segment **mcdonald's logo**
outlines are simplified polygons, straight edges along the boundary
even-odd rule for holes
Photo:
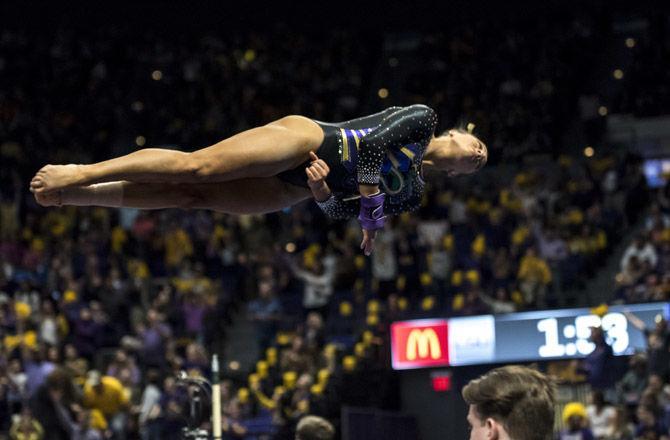
[[[430,320],[423,320],[399,322],[391,324],[392,350],[392,363],[394,369],[402,369],[426,367],[445,366],[449,365],[448,340],[448,325],[446,320],[434,319]]]
[[[437,334],[433,328],[427,328],[425,329],[414,329],[410,331],[406,346],[406,359],[412,361],[416,359],[428,359],[430,355],[430,359],[437,359],[441,358],[441,350]]]

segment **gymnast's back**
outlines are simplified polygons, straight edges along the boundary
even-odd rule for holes
[[[397,106],[386,108],[386,109],[380,112],[365,116],[345,121],[337,122],[324,122],[313,119],[313,121],[322,126],[330,126],[338,128],[353,129],[362,129],[375,127],[381,124],[383,120],[393,113],[404,108]]]

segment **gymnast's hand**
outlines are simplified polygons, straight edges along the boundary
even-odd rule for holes
[[[363,235],[363,239],[361,243],[360,247],[364,252],[365,255],[368,256],[371,254],[374,247],[374,241],[376,236],[377,230],[372,230],[362,229]]]
[[[385,194],[378,190],[374,193],[370,194],[365,194],[361,191],[360,206],[360,212],[358,219],[362,229],[363,237],[360,247],[364,252],[364,254],[369,256],[373,250],[375,237],[378,230],[383,228],[385,223],[384,208]]]
[[[320,202],[326,201],[331,196],[331,191],[325,180],[330,171],[328,166],[324,160],[320,159],[312,150],[310,153],[311,165],[305,169],[308,178],[307,182],[315,199]]]

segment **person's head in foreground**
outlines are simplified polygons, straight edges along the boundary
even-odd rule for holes
[[[299,422],[296,429],[296,440],[333,440],[335,435],[335,430],[332,424],[323,418],[309,415],[302,418]]]
[[[462,391],[463,398],[469,405],[467,420],[471,429],[470,440],[546,440],[551,438],[554,424],[554,400],[555,390],[553,381],[538,371],[522,366],[505,366],[491,371],[467,384]]]
[[[431,141],[424,156],[423,165],[429,172],[434,170],[446,172],[451,177],[459,175],[474,173],[482,168],[486,163],[488,159],[488,151],[486,145],[476,136],[470,131],[475,126],[468,124],[470,130],[457,128],[451,129],[439,136],[434,137]]]

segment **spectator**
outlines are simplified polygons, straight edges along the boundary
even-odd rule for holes
[[[644,391],[648,383],[647,371],[648,373],[648,364],[646,356],[642,354],[636,354],[629,360],[629,369],[621,380],[616,384],[618,399],[619,403],[627,405],[629,407],[636,407]]]
[[[496,252],[493,263],[493,288],[508,288],[512,280],[512,263],[507,248],[501,247]]]
[[[551,229],[544,232],[539,225],[535,225],[534,230],[535,236],[538,242],[539,256],[546,261],[550,269],[552,276],[553,293],[557,296],[561,306],[565,306],[565,299],[562,294],[564,287],[562,272],[564,263],[569,257],[569,247],[565,240],[563,240],[556,230]]]
[[[28,395],[32,396],[36,391],[46,380],[51,372],[53,372],[57,366],[47,359],[43,359],[44,355],[44,349],[38,351],[25,349],[23,352],[24,366],[27,378],[26,382]]]
[[[667,214],[662,212],[659,204],[655,203],[651,207],[649,214],[645,220],[645,228],[647,232],[650,232],[659,225],[661,229],[666,229],[670,227],[670,218]]]
[[[650,268],[655,268],[658,260],[657,253],[652,244],[648,242],[644,235],[640,234],[636,238],[625,251],[622,257],[620,266],[622,271],[626,271],[632,258],[635,257],[640,264],[647,263]]]
[[[537,256],[535,249],[531,247],[527,249],[525,254],[520,263],[518,277],[521,291],[524,296],[525,305],[541,308],[545,307],[545,298],[547,285],[551,282],[551,272],[546,262]]]
[[[74,377],[75,377],[80,365],[82,365],[82,360],[85,364],[87,362],[79,357],[78,351],[74,345],[70,344],[66,344],[63,349],[64,354],[63,365],[66,370]]]
[[[331,423],[318,416],[307,415],[300,419],[297,426],[295,440],[332,440],[335,435],[335,431]]]
[[[234,394],[234,387],[232,381],[228,380],[223,380],[221,383],[221,405],[224,412],[226,411],[226,409],[235,397]]]
[[[74,345],[78,348],[79,354],[91,362],[95,353],[95,349],[100,345],[102,333],[102,329],[94,319],[89,307],[82,307],[77,317],[73,323],[73,339]]]
[[[37,420],[33,418],[29,408],[24,408],[21,413],[20,417],[15,420],[10,430],[10,438],[13,440],[40,440],[44,438],[44,431],[41,425]]]
[[[23,371],[20,359],[10,359],[7,371],[7,385],[8,385],[6,393],[7,404],[12,412],[18,412],[22,404],[28,397],[26,390],[26,387],[28,378],[24,371]]]
[[[109,365],[106,372],[106,376],[110,376],[120,380],[123,370],[127,370],[130,377],[130,384],[133,386],[139,385],[141,378],[139,369],[135,362],[134,358],[128,355],[126,351],[122,349],[120,349],[115,352],[115,356],[113,360]]]
[[[178,225],[176,221],[173,221],[170,225],[165,238],[165,244],[166,248],[165,253],[165,264],[170,274],[175,274],[185,258],[187,258],[193,255],[193,245],[190,237],[185,230]]]
[[[431,243],[429,252],[427,258],[429,269],[429,273],[440,291],[446,291],[447,287],[447,281],[450,279],[454,262],[453,245],[445,236],[445,240],[436,240]]]
[[[36,391],[30,402],[30,406],[33,418],[42,426],[45,433],[48,433],[49,439],[60,440],[71,440],[74,422],[70,413],[71,409],[71,405],[75,403],[75,388],[68,374],[63,369],[57,368],[52,371],[47,377],[45,383],[39,386]]]
[[[77,418],[77,422],[73,430],[73,440],[103,440],[103,433],[106,429],[107,425],[103,415],[97,410],[89,410],[79,409],[76,414]],[[109,437],[108,432],[104,433]]]
[[[263,280],[258,282],[258,298],[250,302],[248,306],[248,313],[249,319],[253,321],[256,331],[259,350],[263,351],[271,344],[275,333],[277,329],[277,322],[281,319],[282,311],[282,307],[274,292],[274,281],[270,280]]]
[[[375,284],[375,290],[380,297],[385,297],[394,291],[398,272],[397,256],[395,250],[395,241],[393,231],[389,230],[381,234],[375,242],[375,251],[371,257],[372,276]]]
[[[668,428],[658,419],[656,414],[653,409],[650,408],[643,405],[640,405],[637,410],[636,416],[637,414],[638,423],[636,424],[634,433],[636,438],[645,439],[650,439],[667,440],[668,436]]]
[[[222,419],[222,430],[227,434],[229,439],[244,439],[248,430],[244,423],[241,408],[241,402],[237,399],[233,399],[228,406],[227,413]]]
[[[614,376],[613,372],[614,356],[611,346],[606,342],[604,332],[601,327],[592,327],[590,339],[595,346],[594,350],[586,356],[586,358],[579,365],[578,371],[587,375],[587,380],[593,389],[600,390],[604,393],[608,393],[613,390],[614,382]]]
[[[471,381],[463,388],[462,395],[469,407],[467,418],[473,439],[488,438],[549,438],[554,424],[555,387],[552,379],[535,370],[525,367],[509,365],[495,369],[484,375]]]
[[[591,430],[595,439],[599,440],[611,438],[614,432],[615,427],[616,413],[615,408],[607,403],[604,398],[602,390],[593,390],[590,397],[591,403],[586,407],[587,415]]]
[[[301,336],[297,335],[293,337],[290,349],[283,351],[280,362],[281,369],[284,371],[292,371],[299,374],[310,371],[312,364],[312,360],[307,351],[304,340]]]
[[[480,293],[480,289],[477,287],[473,287],[468,290],[465,296],[464,304],[459,313],[466,316],[480,315],[487,314],[491,311],[487,306],[485,301],[481,298]]]
[[[140,433],[142,440],[160,440],[160,425],[157,420],[160,413],[160,407],[161,393],[159,372],[154,369],[147,371],[147,384],[143,391],[140,404],[138,410],[139,414],[138,421]]]
[[[171,340],[172,332],[171,328],[163,322],[163,316],[154,309],[148,309],[146,320],[146,325],[142,324],[138,325],[138,333],[141,345],[140,347],[142,359],[146,366],[160,368],[164,365],[166,360],[165,356],[168,345]]]
[[[103,376],[98,372],[93,370],[89,372],[83,391],[84,399],[84,404],[89,408],[98,410],[103,414],[111,429],[117,439],[125,439],[126,425],[128,419],[127,411],[129,404],[129,393],[116,378],[109,376]]]
[[[670,333],[668,329],[667,319],[660,315],[655,318],[655,327],[650,331],[646,326],[644,322],[628,311],[625,315],[630,323],[635,327],[643,332],[647,340],[647,356],[650,372],[666,378],[670,368]]]
[[[495,297],[491,297],[483,293],[480,293],[480,297],[481,301],[489,307],[494,314],[508,313],[512,313],[516,311],[517,307],[515,303],[511,299],[507,291],[504,287],[499,287],[495,293]]]
[[[196,376],[205,377],[209,376],[209,359],[204,347],[198,343],[192,342],[186,346],[186,358],[183,364],[183,369],[196,375]]]
[[[648,385],[643,394],[643,396],[640,401],[640,405],[646,406],[650,408],[654,408],[656,413],[660,415],[664,412],[668,403],[667,395],[663,391],[664,386],[663,379],[659,375],[651,373],[648,378]]]
[[[313,384],[313,379],[311,375],[303,372],[299,377],[297,381],[291,397],[291,414],[292,424],[297,423],[297,421],[309,411],[310,395],[311,397],[310,390]]]
[[[57,318],[54,311],[52,302],[48,301],[42,301],[42,317],[39,328],[39,336],[41,341],[55,347],[59,345],[59,330],[57,326]]]
[[[159,433],[159,439],[165,439],[176,440],[181,438],[181,428],[185,426],[186,414],[186,410],[185,406],[187,398],[177,387],[174,377],[169,376],[164,379],[162,393],[160,400],[160,412],[158,416],[156,433]]]
[[[634,425],[628,420],[627,413],[627,409],[622,406],[616,406],[616,414],[614,423],[614,427],[611,435],[607,440],[633,440],[634,430]]]
[[[587,412],[583,404],[576,402],[572,402],[567,404],[564,408],[562,416],[563,422],[567,427],[559,433],[558,440],[594,440],[594,436],[592,432],[588,427]]]
[[[323,319],[320,314],[311,311],[307,316],[304,327],[303,336],[307,349],[315,356],[323,347],[325,342],[324,325]]]
[[[326,255],[321,259],[315,256],[310,268],[299,268],[294,262],[292,265],[292,270],[295,277],[303,281],[304,285],[303,298],[303,307],[305,317],[311,310],[320,313],[323,317],[327,316],[328,305],[330,298],[334,290],[334,279],[336,258],[331,255]]]
[[[187,335],[194,338],[200,342],[204,342],[204,319],[209,307],[207,304],[203,293],[197,292],[186,292],[183,298],[182,309],[185,325],[185,330]]]

